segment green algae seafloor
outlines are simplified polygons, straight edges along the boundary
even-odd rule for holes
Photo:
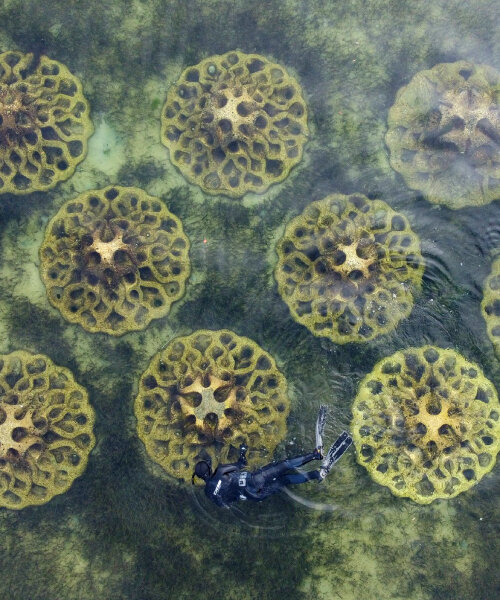
[[[51,190],[22,196],[0,195],[0,354],[20,349],[48,355],[53,362],[69,369],[88,393],[95,415],[96,444],[84,472],[67,491],[44,505],[16,511],[0,509],[1,597],[17,600],[157,600],[190,598],[321,600],[482,600],[499,597],[500,471],[498,465],[475,486],[454,499],[421,506],[396,496],[374,482],[350,451],[323,485],[295,489],[305,504],[280,495],[259,505],[243,505],[229,512],[210,505],[198,490],[178,485],[154,469],[137,436],[133,409],[139,378],[153,356],[174,338],[201,329],[228,329],[251,339],[272,356],[288,382],[291,405],[286,441],[276,450],[276,457],[308,449],[313,443],[312,425],[320,401],[331,405],[330,438],[349,426],[351,405],[360,382],[379,360],[407,347],[430,344],[453,349],[480,366],[489,380],[499,389],[500,369],[481,314],[482,289],[499,239],[498,203],[455,211],[430,204],[391,169],[384,140],[388,112],[398,90],[416,74],[439,63],[466,60],[500,69],[500,18],[496,1],[341,1],[139,0],[4,0],[0,7],[0,51],[42,54],[61,62],[81,81],[96,133],[89,139],[88,153],[71,178]],[[38,252],[46,225],[67,199],[110,185],[135,186],[158,198],[180,219],[190,242],[191,272],[184,295],[164,318],[155,319],[146,329],[115,338],[70,324],[50,305],[39,272]],[[316,337],[293,320],[274,283],[275,247],[287,223],[312,202],[334,193],[357,193],[380,199],[405,215],[420,240],[425,266],[422,287],[411,314],[393,332],[364,344],[338,345]],[[160,138],[160,115],[168,90],[188,66],[231,50],[260,55],[283,67],[300,83],[308,109],[309,136],[302,159],[285,179],[262,195],[248,194],[241,200],[207,195],[172,166]]]

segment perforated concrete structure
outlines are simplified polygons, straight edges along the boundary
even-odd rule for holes
[[[365,466],[375,481],[390,488],[393,494],[409,498],[421,504],[427,504],[438,498],[451,498],[473,486],[493,468],[500,445],[500,406],[496,390],[477,365],[471,363],[455,351],[431,346],[403,350],[381,360],[363,380],[353,404],[352,433],[359,463]]]
[[[93,432],[94,412],[89,404],[86,390],[76,382],[69,369],[55,365],[47,356],[15,350],[12,354],[0,355],[0,506],[16,509],[48,502],[54,495],[64,493],[85,469],[89,454],[95,443]]]
[[[391,153],[390,159],[392,167],[401,174],[411,188],[422,191],[430,202],[444,204],[453,209],[469,206],[480,206],[500,198],[500,73],[488,65],[476,64],[465,60],[452,63],[442,63],[416,74],[409,83],[398,91],[395,102],[389,111],[386,141]]]
[[[207,193],[239,197],[248,192],[263,192],[272,184],[284,180],[293,166],[301,160],[304,145],[308,136],[307,109],[299,83],[280,65],[271,62],[263,56],[233,51],[225,54],[212,56],[185,70],[175,85],[169,90],[161,118],[161,141],[169,148],[171,161],[177,166],[188,180],[198,185]]]
[[[150,457],[164,468],[167,473],[184,481],[190,481],[196,461],[210,459],[214,462],[237,460],[240,443],[247,443],[249,465],[254,465],[271,460],[274,449],[286,434],[286,420],[289,410],[289,400],[286,394],[287,385],[273,358],[253,341],[228,330],[199,330],[188,336],[175,338],[166,348],[154,356],[141,378],[135,404],[138,432]]]
[[[178,218],[170,212],[160,200],[150,196],[140,189],[111,186],[105,189],[86,192],[64,204],[48,224],[40,252],[42,278],[46,286],[49,300],[70,322],[79,324],[89,331],[120,335],[129,331],[144,329],[151,320],[165,316],[174,302],[184,295],[186,281],[190,272],[189,241]]]
[[[32,54],[23,54],[19,52],[10,51],[0,54],[0,193],[24,194],[53,187],[57,182],[68,179],[85,156],[87,149],[87,140],[94,130],[89,115],[89,105],[83,94],[81,82],[61,63],[42,55],[37,62]]]
[[[359,193],[348,196],[334,194],[307,206],[303,212],[289,223],[277,246],[278,261],[275,270],[278,289],[295,320],[304,325],[315,335],[328,337],[336,343],[361,342],[370,340],[395,328],[399,322],[410,314],[413,304],[414,293],[419,289],[423,271],[423,264],[418,236],[413,232],[406,217],[379,200],[371,200]]]

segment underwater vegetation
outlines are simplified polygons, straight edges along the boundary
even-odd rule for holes
[[[85,156],[87,149],[87,140],[94,131],[89,115],[89,105],[83,94],[81,82],[61,63],[43,56],[36,60],[32,53],[25,54],[13,51],[0,53],[0,193],[24,194],[51,188],[59,182],[68,179]]]
[[[418,236],[413,232],[406,217],[381,200],[371,200],[360,194],[346,195],[334,194],[308,205],[303,213],[289,223],[283,236],[277,245],[278,261],[275,271],[279,292],[289,307],[294,319],[308,328],[314,335],[328,337],[336,343],[359,342],[370,340],[395,328],[399,322],[410,314],[413,304],[413,295],[420,285],[424,268]]]
[[[240,443],[248,444],[248,463],[253,466],[272,457],[273,451],[286,434],[286,421],[289,411],[286,380],[277,367],[273,358],[254,341],[228,330],[199,330],[188,336],[175,338],[166,348],[154,356],[141,378],[135,404],[138,434],[151,458],[158,463],[171,475],[185,481],[190,481],[196,461],[211,459],[214,465],[218,462],[236,460]]]
[[[362,381],[353,405],[352,433],[355,441],[358,462],[367,468],[374,480],[389,487],[393,494],[410,498],[416,502],[426,504],[438,498],[451,498],[473,486],[493,468],[500,445],[500,406],[495,388],[478,366],[468,361],[457,352],[432,346],[426,346],[419,348],[409,348],[382,359]]]
[[[101,190],[92,190],[66,202],[48,224],[40,252],[41,273],[50,302],[72,323],[77,323],[89,331],[120,335],[128,331],[144,329],[151,320],[165,316],[174,302],[184,295],[186,281],[190,272],[189,241],[183,230],[180,220],[168,210],[162,202],[137,188],[111,186]]]
[[[47,503],[54,495],[64,493],[86,468],[88,456],[95,443],[93,432],[94,412],[88,401],[87,391],[75,381],[69,369],[55,365],[47,356],[21,351],[16,351],[6,355],[0,355],[0,506],[16,509]]]
[[[395,102],[389,111],[386,141],[391,153],[391,166],[402,174],[407,184],[414,189],[421,190],[430,202],[446,205],[453,209],[487,204],[500,196],[500,73],[491,66],[463,61],[443,63],[416,74],[408,85],[398,91]]]
[[[188,180],[200,186],[204,192],[239,197],[250,191],[262,193],[272,184],[283,181],[292,169],[301,159],[304,145],[308,138],[307,109],[299,83],[282,67],[259,55],[233,51],[225,54],[212,56],[185,70],[177,82],[169,91],[162,112],[162,142],[169,148],[171,161],[181,170]]]

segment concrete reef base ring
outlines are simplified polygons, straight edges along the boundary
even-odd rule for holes
[[[67,368],[57,366],[45,355],[16,351],[7,355],[0,355],[0,505],[12,509],[20,509],[30,505],[44,504],[57,494],[67,491],[73,482],[85,469],[89,454],[95,443],[93,432],[94,412],[89,404],[86,390],[75,382],[73,375]]]
[[[144,329],[151,320],[165,316],[173,303],[184,295],[186,281],[190,272],[189,241],[178,218],[170,212],[160,200],[150,196],[140,189],[111,186],[105,189],[86,192],[64,204],[49,223],[40,250],[41,272],[50,303],[60,310],[64,317],[72,323],[77,323],[90,332],[103,332],[113,335],[121,335],[127,332]]]
[[[275,270],[279,293],[288,305],[294,319],[308,328],[314,335],[327,337],[336,343],[363,342],[393,330],[401,320],[409,315],[412,309],[414,293],[419,289],[424,268],[418,239],[405,216],[395,211],[382,201],[369,199],[359,193],[348,196],[336,194],[310,204],[303,213],[290,222],[277,246],[278,261]]]
[[[197,461],[209,458],[214,462],[237,460],[239,444],[245,442],[249,447],[248,456],[249,464],[255,466],[264,461],[270,461],[276,445],[285,437],[289,403],[286,380],[276,366],[274,359],[253,341],[227,330],[199,330],[188,336],[175,338],[166,348],[154,356],[141,378],[135,404],[138,433],[150,457],[172,476],[185,482],[190,480]]]
[[[500,198],[500,73],[488,65],[478,65],[464,60],[452,63],[441,63],[428,70],[417,73],[409,83],[398,91],[395,102],[389,111],[386,141],[391,153],[391,166],[402,175],[410,188],[422,191],[429,201],[457,209],[467,206],[481,206]]]
[[[500,446],[500,406],[495,388],[478,367],[453,350],[430,346],[418,348],[408,348],[380,361],[361,383],[353,405],[352,431],[359,463],[365,467],[376,482],[386,486],[397,496],[408,497],[420,504],[427,504],[438,498],[449,499],[477,484],[494,466]]]
[[[222,194],[236,198],[248,192],[263,193],[271,184],[283,181],[292,169],[301,159],[304,145],[308,136],[307,109],[299,83],[281,66],[271,62],[262,56],[234,51],[225,54],[212,56],[185,70],[175,85],[169,90],[161,118],[161,140],[170,150],[170,159],[189,181],[198,185],[208,194]]]
[[[52,188],[58,182],[68,179],[87,153],[87,140],[94,131],[89,116],[89,105],[84,96],[80,81],[61,63],[43,56],[35,61],[34,55],[10,51],[0,54],[0,193],[25,194]]]
[[[497,257],[492,264],[491,271],[484,284],[483,297],[481,305],[482,313],[486,323],[488,336],[493,344],[497,354],[500,355],[500,257]]]

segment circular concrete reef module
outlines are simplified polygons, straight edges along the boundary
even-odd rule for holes
[[[361,383],[353,405],[352,431],[359,463],[365,466],[375,481],[390,488],[393,494],[409,498],[421,504],[427,504],[438,498],[451,498],[475,485],[493,468],[500,445],[500,406],[495,388],[478,367],[453,350],[429,346],[400,351],[380,361]]]
[[[94,412],[89,404],[86,390],[75,382],[73,375],[67,368],[57,366],[45,355],[16,351],[7,355],[0,355],[0,506],[16,509],[47,503],[53,496],[66,492],[73,482],[85,469],[89,454],[95,443],[93,432]]]
[[[186,281],[190,272],[189,243],[179,219],[169,211],[159,199],[150,196],[140,189],[111,186],[105,189],[86,192],[64,204],[48,224],[40,251],[41,271],[50,302],[72,323],[77,323],[89,331],[120,335],[130,331],[144,329],[151,320],[165,316],[174,302],[184,295]]]
[[[207,193],[240,197],[249,192],[263,193],[271,184],[284,180],[294,165],[300,161],[308,134],[307,109],[299,83],[281,66],[271,62],[262,56],[235,51],[212,56],[185,70],[175,85],[169,90],[161,118],[161,140],[169,148],[171,161],[177,166],[188,180],[198,185]]]
[[[84,96],[80,81],[61,63],[43,56],[36,60],[32,54],[9,51],[0,54],[0,193],[24,194],[51,188],[61,181],[68,179],[85,156],[87,149],[87,140],[94,130],[89,117],[89,105]]]
[[[197,461],[210,458],[214,463],[237,460],[239,445],[244,442],[249,446],[248,456],[249,464],[255,466],[265,460],[270,461],[276,445],[285,437],[286,421],[289,411],[289,400],[286,394],[286,380],[276,366],[274,359],[253,341],[227,330],[199,330],[188,336],[175,338],[166,348],[154,356],[140,380],[139,391],[135,401],[135,411],[139,436],[151,458],[162,466],[170,475],[184,481],[189,481]]]
[[[406,217],[391,208],[382,200],[371,200],[360,194],[346,195],[334,194],[308,205],[303,213],[290,222],[277,246],[278,260],[275,271],[279,292],[289,307],[294,319],[307,327],[314,335],[328,337],[336,343],[363,342],[390,331],[412,311],[414,293],[420,286],[423,270],[423,264],[418,237],[412,230]]]
[[[422,191],[430,202],[446,205],[450,208],[457,209],[467,206],[480,206],[500,198],[500,73],[491,67],[464,61],[441,63],[428,70],[417,73],[409,83],[398,91],[395,102],[389,111],[386,141],[391,153],[390,161],[393,168],[400,173],[411,188]]]
[[[483,297],[481,305],[482,313],[486,323],[488,336],[493,343],[496,353],[500,355],[500,257],[497,257],[492,264],[491,271],[484,284]]]

